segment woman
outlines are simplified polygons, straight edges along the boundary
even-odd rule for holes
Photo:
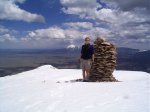
[[[90,38],[88,37],[86,37],[84,41],[85,41],[84,44],[83,46],[82,44],[81,54],[80,59],[81,65],[80,65],[82,69],[83,81],[87,81],[89,76],[90,68],[91,70],[92,61],[94,61],[94,50],[93,45],[90,45]]]

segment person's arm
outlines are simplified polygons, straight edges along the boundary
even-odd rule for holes
[[[82,50],[84,48],[81,48],[81,52],[80,56],[78,60],[80,61],[78,62],[81,62]]]
[[[83,54],[80,54],[80,60],[82,55]]]
[[[94,54],[92,54],[92,62],[94,62]]]
[[[92,44],[92,62],[94,62],[94,48]]]

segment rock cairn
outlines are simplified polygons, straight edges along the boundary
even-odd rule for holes
[[[102,81],[110,82],[117,81],[113,76],[113,74],[112,74],[116,66],[116,49],[114,45],[105,41],[105,40],[101,38],[97,38],[94,43],[94,51],[95,49],[94,56],[94,62],[92,63],[92,67],[91,67],[89,79],[90,81],[99,82],[104,82]]]

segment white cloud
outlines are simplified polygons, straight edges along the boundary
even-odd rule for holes
[[[77,7],[85,8],[86,7],[97,8],[101,6],[101,5],[96,2],[96,0],[60,0],[61,4],[67,7],[69,6],[71,8],[72,7],[76,8]]]
[[[0,19],[11,20],[20,20],[28,22],[43,22],[45,21],[43,16],[36,14],[28,12],[20,8],[19,7],[19,6],[14,3],[18,3],[16,2],[20,3],[24,3],[26,1],[24,0],[0,0]]]
[[[120,0],[107,0],[99,1],[105,3],[105,7],[102,6],[95,0],[94,1],[90,0],[94,5],[82,5],[83,3],[81,2],[84,2],[84,4],[90,4],[88,0],[84,0],[80,2],[79,0],[71,1],[73,0],[61,0],[62,5],[64,6],[62,10],[65,12],[63,13],[77,15],[82,19],[87,21],[87,20],[91,19],[96,22],[94,23],[96,26],[95,28],[94,24],[92,29],[87,31],[88,34],[92,35],[92,33],[96,35],[102,35],[106,36],[109,40],[111,40],[121,46],[121,43],[127,47],[136,45],[134,46],[137,48],[141,47],[142,46],[145,48],[148,42],[150,44],[150,38],[146,38],[150,36],[149,30],[150,32],[150,22],[149,17],[150,19],[150,14],[148,9],[150,8],[148,4],[148,0],[128,0],[124,1]],[[102,7],[101,9],[97,10],[99,8],[97,7]],[[150,46],[146,47],[150,50]],[[134,43],[138,43],[137,45],[132,43]],[[106,27],[102,28],[100,28],[104,26]],[[138,45],[139,44],[139,45],[139,47],[137,47]]]
[[[18,40],[13,36],[12,36],[9,34],[3,34],[5,35],[0,35],[0,42],[10,41],[11,42],[16,42]]]
[[[80,18],[85,19],[92,19],[98,21],[111,23],[117,21],[117,11],[111,9],[103,8],[100,10],[97,9],[102,7],[99,3],[98,4],[96,0],[92,1],[94,0],[84,0],[82,1],[76,0],[72,2],[72,0],[61,0],[61,2],[64,7],[63,9],[62,7],[63,12],[67,14],[71,14],[78,15]],[[84,3],[86,5],[81,5]],[[91,3],[93,5],[90,5]],[[87,5],[88,3],[89,5]]]
[[[38,29],[34,31],[31,31],[28,35],[27,37],[29,38],[36,39],[61,39],[59,38],[64,39],[65,37],[64,31],[60,28],[58,27],[49,27],[51,28],[43,29]]]
[[[149,16],[144,15],[144,16],[142,15],[145,10],[143,9],[139,9],[135,8],[134,10],[130,11],[122,11],[118,9],[103,8],[97,11],[98,7],[103,7],[100,4],[95,1],[89,0],[78,1],[80,0],[76,0],[72,2],[72,0],[61,0],[61,2],[64,7],[62,10],[67,14],[71,14],[78,15],[80,18],[85,19],[91,19],[95,20],[99,22],[103,22],[115,24],[122,24],[130,22],[141,22],[145,21],[149,19]],[[83,5],[82,6],[83,2],[84,1],[84,4],[94,4],[92,5]]]
[[[93,28],[93,24],[89,22],[70,22],[62,24],[62,27],[56,27],[58,26],[52,27],[51,27],[44,29],[39,29],[32,31],[30,31],[26,37],[27,38],[38,40],[43,39],[52,39],[67,40],[73,40],[77,39],[82,38],[86,31]],[[80,31],[80,29],[85,29],[82,31]]]
[[[80,18],[85,19],[92,19],[98,21],[111,23],[117,21],[117,11],[110,9],[107,8],[102,8],[102,7],[102,5],[100,5],[96,0],[92,1],[94,0],[82,0],[84,1],[78,0],[73,0],[75,1],[69,0],[61,0],[61,2],[64,7],[63,9],[62,7],[62,11],[67,14],[71,14],[78,15]],[[99,10],[97,9],[100,8],[101,8],[103,9]]]
[[[107,40],[110,41],[118,46],[129,47],[143,49],[149,49],[150,47],[145,46],[148,45],[150,42],[150,36],[146,36],[146,38],[145,38],[142,36],[144,32],[147,32],[150,28],[148,25],[137,25],[137,27],[129,26],[131,27],[129,30],[127,26],[122,26],[120,30],[122,32],[115,32],[115,28],[114,30],[113,33],[111,27],[110,29],[94,26],[90,29],[81,30],[77,28],[72,27],[68,26],[69,27],[63,27],[67,25],[71,25],[72,26],[72,23],[69,22],[69,23],[62,24],[63,26],[57,27],[51,27],[44,29],[38,29],[33,31],[29,31],[29,33],[22,38],[18,38],[9,34],[1,35],[0,37],[0,41],[1,43],[11,42],[13,46],[21,46],[18,48],[62,48],[66,47],[71,44],[78,46],[80,46],[82,45],[84,41],[83,40],[85,36],[90,36],[91,40],[91,43],[93,43],[93,39],[94,41],[97,36],[102,36],[106,37]],[[138,36],[136,37],[134,36],[134,32],[138,32]],[[74,21],[73,24],[77,25],[81,22],[79,22],[75,23]],[[16,42],[18,43],[14,44],[12,43]],[[144,30],[139,30],[142,28]],[[137,37],[140,36],[141,38]],[[141,46],[138,45],[140,44]],[[144,29],[145,27],[145,31]]]
[[[21,39],[24,41],[39,40],[37,41],[46,40],[51,40],[53,42],[55,40],[62,41],[66,41],[70,42],[76,39],[81,38],[82,34],[83,33],[75,29],[71,29],[67,28],[69,29],[65,29],[58,27],[50,27],[46,29],[38,29],[34,31],[29,32],[27,36]]]
[[[69,23],[64,23],[64,26],[66,26],[70,28],[77,29],[83,28],[84,29],[89,29],[93,28],[93,24],[89,22],[67,22]]]
[[[97,9],[102,7],[98,2],[97,4],[96,0],[60,0],[61,4],[65,7],[61,9],[63,10],[63,11],[68,14],[73,14],[78,15],[82,18],[88,18],[92,16],[93,15],[93,11],[94,13]]]
[[[18,31],[13,29],[8,28],[1,25],[0,26],[0,35],[7,33],[11,34],[15,34],[19,32]]]
[[[64,23],[60,26],[51,27],[43,29],[38,29],[30,32],[22,38],[18,39],[13,36],[9,36],[11,35],[10,30],[4,27],[0,27],[0,32],[8,34],[0,36],[0,42],[11,41],[15,40],[20,41],[20,46],[22,45],[30,47],[43,47],[48,47],[53,48],[65,46],[72,44],[79,46],[81,45],[85,36],[89,35],[93,41],[96,36],[103,36],[114,43],[118,46],[122,46],[136,48],[144,48],[150,49],[150,46],[148,46],[150,43],[150,20],[149,22],[150,15],[147,9],[149,7],[145,7],[139,4],[139,0],[132,0],[132,3],[128,0],[122,2],[125,4],[120,5],[122,0],[103,0],[108,7],[104,7],[99,3],[95,0],[60,0],[61,4],[64,5],[62,9],[64,13],[69,14],[77,15],[82,21],[86,20],[86,22],[71,22]],[[36,14],[32,14],[21,9],[14,3],[23,3],[27,0],[1,0],[0,7],[0,19],[21,20],[29,22],[38,21],[43,21],[43,19],[40,19],[42,16]],[[87,22],[89,19],[93,22]],[[147,0],[142,0],[142,4],[144,4],[143,1]],[[128,5],[131,4],[134,8]],[[10,8],[4,8],[8,6]],[[116,2],[119,1],[120,3]]]
[[[56,40],[61,41],[62,43],[66,42],[67,46],[69,44],[76,44],[74,45],[78,46],[82,45],[83,41],[83,38],[88,35],[89,36],[90,36],[92,40],[96,38],[96,36],[103,35],[103,36],[107,36],[111,34],[111,33],[108,29],[96,27],[93,27],[93,24],[89,22],[67,22],[69,23],[65,23],[60,27],[51,27],[44,29],[39,29],[32,31],[30,31],[26,37],[22,38],[22,41],[45,41],[43,40],[52,41],[49,43],[53,43],[55,41],[57,43]],[[62,46],[57,44],[56,44],[56,45],[53,46]],[[79,29],[81,28],[85,29],[83,30]]]
[[[132,10],[136,8],[146,8],[148,11],[150,8],[150,1],[148,0],[123,0],[125,1],[119,0],[101,0],[104,2],[112,6],[111,4],[112,4],[116,7],[118,7],[122,10],[127,11]]]
[[[4,33],[9,32],[9,29],[6,28],[2,26],[0,26],[0,33]]]

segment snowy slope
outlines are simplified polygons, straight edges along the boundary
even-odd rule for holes
[[[93,82],[74,82],[66,83],[63,81],[68,81],[74,79],[81,78],[81,69],[56,69],[50,65],[46,65],[40,67],[36,69],[21,73],[12,76],[8,76],[0,78],[0,112],[150,112],[150,74],[144,72],[128,71],[114,71],[114,75],[117,79],[122,82],[103,82],[99,83]],[[62,83],[57,83],[59,81]]]

